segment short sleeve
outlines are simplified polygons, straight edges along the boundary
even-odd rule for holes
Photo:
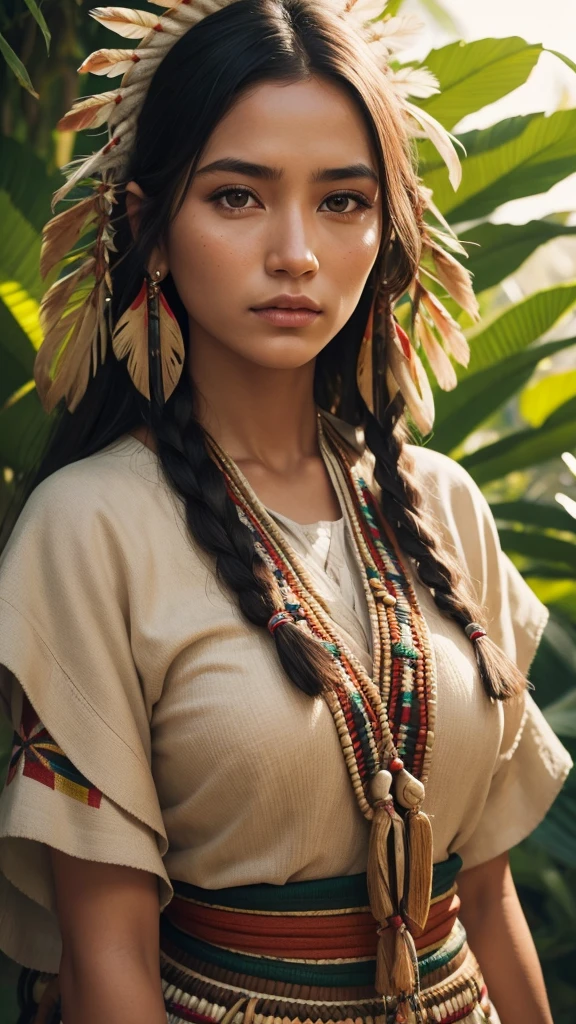
[[[436,531],[468,577],[492,638],[518,666],[524,674],[528,673],[548,618],[548,613],[501,547],[495,522],[485,497],[467,472],[451,459],[433,451],[411,449],[414,453],[415,473],[424,506],[433,518]],[[518,699],[499,705],[501,740],[496,760],[493,765],[485,804],[471,820],[465,824],[452,851],[460,854],[466,869],[498,856],[527,837],[543,819],[559,792],[572,766],[570,755],[548,724],[530,694],[526,692]]]
[[[83,859],[135,867],[158,875],[161,910],[173,894],[163,861],[168,842],[150,766],[149,705],[154,696],[145,692],[131,650],[130,591],[123,561],[121,532],[103,493],[88,474],[66,467],[40,485],[25,505],[0,562],[0,703],[14,730],[8,774],[0,798],[0,948],[19,963],[45,971],[58,972],[61,951],[48,846]]]

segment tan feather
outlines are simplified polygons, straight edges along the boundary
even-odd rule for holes
[[[54,379],[44,399],[45,408],[50,412],[63,397],[69,411],[73,413],[85,393],[89,381],[94,343],[97,337],[99,328],[98,304],[101,290],[97,286],[83,305],[71,333],[59,351],[54,369]]]
[[[448,312],[435,295],[420,287],[420,298],[443,340],[447,350],[460,365],[467,366],[470,359],[470,350],[468,342],[459,325]]]
[[[67,130],[79,131],[88,128],[99,127],[107,121],[122,97],[118,91],[108,91],[82,99],[76,102],[69,112],[62,117],[56,126],[60,131]]]
[[[127,38],[138,39],[144,38],[158,26],[159,18],[155,13],[119,7],[97,7],[89,12],[90,16],[114,32]]]
[[[468,259],[469,252],[460,241],[456,235],[435,227],[427,223],[426,228],[426,233],[431,236],[434,242],[439,245],[444,249],[448,249]],[[426,245],[426,239],[424,241]]]
[[[137,62],[142,59],[140,55],[136,53],[136,49],[101,49],[90,54],[78,68],[80,74],[89,73],[110,78],[124,74]]]
[[[150,400],[148,335],[147,286],[145,282],[134,301],[119,320],[113,333],[112,342],[114,353],[119,361],[126,358],[128,372],[137,390]],[[160,291],[159,300],[161,361],[164,398],[169,399],[180,377],[184,360],[184,344],[178,323]]]
[[[430,246],[438,278],[448,293],[473,320],[478,320],[480,315],[478,302],[473,289],[469,271],[461,265],[459,261],[433,242]]]
[[[55,265],[68,254],[78,240],[91,225],[96,215],[98,200],[98,194],[94,194],[73,205],[48,221],[43,230],[40,264],[40,272],[43,279]]]
[[[391,335],[387,351],[387,384],[391,399],[400,390],[409,412],[419,432],[425,437],[432,430],[434,419],[434,399],[426,372],[420,359],[408,341],[409,353],[399,331]]]
[[[147,286],[144,282],[138,294],[133,302],[119,319],[112,334],[112,347],[117,360],[128,359],[127,370],[137,390],[147,398],[150,398],[149,381],[148,348],[147,327],[148,322],[147,309]]]
[[[161,291],[159,297],[160,329],[160,340],[164,399],[166,402],[173,392],[181,376],[185,356],[184,343],[178,322],[164,298]]]
[[[45,337],[50,333],[59,321],[75,291],[89,275],[95,271],[95,257],[89,257],[75,270],[60,279],[51,286],[42,298],[39,314],[40,322]]]
[[[421,108],[403,99],[403,106],[410,116],[419,126],[422,132],[432,143],[446,164],[448,169],[450,182],[454,190],[457,190],[461,182],[462,174],[461,164],[455,146],[455,137],[449,132],[434,118]],[[399,99],[403,98],[400,92]]]
[[[438,341],[429,325],[421,315],[417,314],[415,321],[415,328],[421,344],[439,386],[443,391],[452,391],[457,385],[457,377],[453,366],[447,354]]]

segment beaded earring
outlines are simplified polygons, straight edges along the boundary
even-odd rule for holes
[[[155,270],[152,275],[147,273],[138,295],[119,320],[112,335],[112,346],[117,359],[127,358],[128,372],[137,390],[147,398],[161,407],[172,394],[179,380],[184,362],[184,343],[178,322],[160,288],[161,270]]]

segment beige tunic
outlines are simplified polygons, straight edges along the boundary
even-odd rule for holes
[[[127,434],[101,452],[58,471],[36,489],[23,511],[0,564],[0,695],[4,711],[18,728],[23,688],[42,722],[79,771],[103,794],[98,808],[25,774],[25,756],[0,797],[0,948],[22,964],[57,972],[61,948],[47,846],[90,860],[129,865],[158,874],[162,908],[171,899],[170,877],[210,888],[266,882],[277,884],[365,871],[369,828],[356,803],[330,711],[322,698],[311,699],[296,689],[281,670],[270,635],[243,620],[234,597],[214,576],[211,560],[188,537],[180,501],[165,484],[155,454]],[[480,684],[471,646],[460,629],[440,614],[426,589],[415,585],[432,637],[438,676],[438,722],[425,808],[432,817],[436,862],[458,851],[467,868],[492,858],[520,841],[539,823],[561,787],[571,761],[529,695],[522,706],[491,705]],[[441,454],[413,448],[419,487],[440,532],[471,576],[497,642],[527,671],[546,620],[547,612],[500,549],[493,518],[480,491],[462,468]],[[317,535],[277,517],[329,601],[333,618],[366,665],[370,664],[369,628],[345,521],[328,532],[340,534],[332,554]]]

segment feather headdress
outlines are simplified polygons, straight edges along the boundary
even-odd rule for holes
[[[232,0],[149,0],[160,9],[158,13],[113,6],[96,8],[89,13],[94,19],[125,39],[137,41],[136,46],[96,50],[80,65],[79,72],[121,79],[117,88],[79,99],[59,123],[59,129],[79,131],[108,125],[105,144],[89,157],[73,161],[65,169],[66,181],[53,197],[53,209],[78,183],[93,190],[50,220],[44,229],[40,272],[45,276],[56,266],[74,263],[74,270],[49,287],[40,308],[44,339],[37,356],[34,371],[37,390],[48,412],[63,398],[70,411],[74,411],[86,390],[89,377],[104,359],[111,334],[108,313],[112,291],[109,263],[114,246],[111,218],[115,201],[115,187],[125,180],[134,145],[138,118],[154,73],[175,42],[204,18],[236,1]],[[377,63],[385,69],[412,136],[428,136],[447,164],[451,182],[457,189],[462,172],[452,136],[433,118],[413,102],[438,92],[438,82],[426,68],[390,68],[389,59],[411,41],[420,24],[414,17],[385,17],[385,0],[328,0],[331,10],[352,24],[368,45]],[[462,363],[467,359],[467,344],[457,324],[419,280],[418,287],[423,309],[413,325],[414,340],[426,350],[431,367],[438,370],[439,386],[452,387],[456,378],[446,352]],[[433,269],[428,270],[473,317],[477,313],[469,276],[442,245],[457,249],[457,242],[444,232],[425,236],[425,252]],[[397,362],[406,345],[400,343],[389,353],[396,383],[403,392],[414,419],[422,428],[431,427],[431,397],[424,383],[419,357],[411,345],[407,368]],[[148,394],[145,373],[136,357],[127,366],[136,387]],[[168,374],[170,392],[177,382],[178,370]],[[119,359],[124,352],[122,344],[114,348]],[[406,372],[413,386],[406,387]]]

